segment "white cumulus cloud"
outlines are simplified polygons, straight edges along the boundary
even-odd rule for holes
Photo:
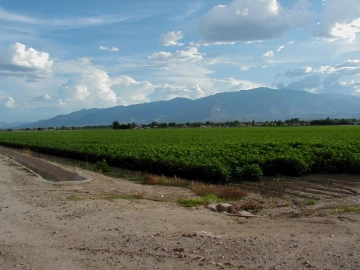
[[[344,75],[359,75],[360,73],[360,60],[356,59],[350,59],[334,66],[322,66],[314,70],[314,72],[316,72],[324,74],[330,74],[334,73]]]
[[[247,80],[240,80],[233,78],[224,78],[222,79],[213,79],[213,84],[215,88],[215,89],[222,90],[221,92],[230,92],[243,90],[247,90],[266,86],[265,84],[261,83],[259,83]]]
[[[77,85],[73,87],[73,91],[76,99],[79,100],[85,100],[86,97],[90,94],[87,88],[87,86],[83,85]]]
[[[168,52],[157,52],[153,53],[153,55],[147,58],[155,60],[160,61],[184,61],[197,62],[202,60],[204,55],[199,52],[197,47],[190,47],[186,50],[178,50],[174,53]]]
[[[177,42],[182,39],[183,39],[183,35],[182,31],[172,31],[165,34],[161,34],[159,40],[159,44],[163,46],[181,46],[184,44]]]
[[[318,23],[315,28],[313,32],[314,36],[324,38],[329,40],[344,39],[350,41],[354,41],[360,31],[360,2],[357,0],[327,0],[323,2],[323,10],[320,16]]]
[[[325,65],[315,68],[307,66],[298,69],[287,71],[283,74],[289,78],[293,78],[308,75],[296,81],[293,81],[286,86],[287,88],[299,90],[307,90],[316,93],[337,93],[349,95],[358,95],[359,86],[359,82],[352,79],[354,75],[360,75],[360,59],[349,59],[341,63],[333,66]],[[343,77],[345,76],[351,79],[348,81],[344,81]],[[282,82],[279,85],[285,86]]]
[[[337,68],[360,68],[360,60],[358,59],[351,59],[347,60],[340,64],[336,65]]]
[[[111,79],[106,72],[93,66],[91,62],[88,58],[83,58],[75,61],[68,62],[58,66],[58,70],[66,76],[70,78],[67,82],[63,84],[58,91],[58,97],[65,103],[75,102],[77,100],[81,100],[84,102],[83,106],[86,107],[97,105],[103,107],[107,107],[116,105],[117,99],[116,95],[111,88]]]
[[[131,77],[124,75],[113,77],[112,81],[113,85],[112,86],[113,91],[117,94],[117,100],[118,104],[125,105],[142,103],[150,101],[147,96],[153,92],[156,86],[148,81],[138,81]]]
[[[308,3],[306,0],[300,0],[292,7],[288,9],[281,6],[279,2],[275,0],[263,0],[259,1],[249,0],[235,0],[229,5],[219,5],[212,8],[201,20],[199,29],[204,38],[204,43],[233,42],[240,41],[249,42],[273,39],[281,36],[285,33],[298,28],[304,27],[312,23],[313,15],[309,10]]]
[[[11,97],[7,98],[4,100],[4,106],[7,108],[13,108],[15,107],[15,103],[16,101]]]
[[[273,51],[269,51],[265,53],[264,52],[263,57],[264,57],[271,58],[269,57],[274,57],[274,52]]]
[[[101,46],[100,45],[99,50],[108,51],[114,52],[118,52],[120,50],[118,48],[113,46],[113,47],[110,48],[105,46]]]
[[[0,54],[0,75],[8,75],[12,76],[25,77],[30,81],[35,80],[40,80],[50,76],[52,73],[53,60],[50,60],[50,54],[45,52],[40,52],[32,48],[26,49],[26,45],[16,42],[9,47],[6,51]]]
[[[42,95],[38,95],[34,97],[34,99],[39,100],[50,100],[53,98],[48,94],[40,94]]]
[[[109,76],[107,72],[94,66],[88,58],[83,58],[75,61],[68,62],[58,66],[58,70],[70,79],[59,88],[58,93],[58,99],[61,100],[61,106],[66,106],[72,108],[91,108],[95,107],[100,108],[109,107],[119,105],[124,105],[135,104],[150,101],[147,97],[156,87],[147,81],[138,81],[126,75],[113,76]]]
[[[336,72],[338,70],[335,68],[330,66],[324,65],[325,66],[320,66],[320,67],[314,70],[314,72],[326,74],[328,74]]]
[[[282,45],[275,51],[279,52],[285,48],[285,47],[286,46]]]
[[[311,73],[313,70],[313,68],[309,66],[305,66],[303,67],[298,69],[286,71],[284,74],[285,76],[290,78],[294,77],[301,76]]]
[[[155,89],[152,93],[148,95],[148,97],[151,101],[168,100],[178,97],[188,98],[191,99],[195,99],[200,98],[204,96],[204,92],[202,88],[198,85],[195,85],[191,87],[184,86],[170,85],[166,83],[162,85],[155,88]]]

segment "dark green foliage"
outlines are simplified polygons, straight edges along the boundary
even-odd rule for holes
[[[137,126],[136,125],[135,123],[121,124],[120,125],[119,121],[114,121],[112,124],[112,128],[115,129],[133,129]]]
[[[263,174],[262,170],[258,164],[247,164],[245,165],[237,168],[235,173],[235,177],[246,180],[259,180]]]
[[[102,160],[97,162],[94,168],[96,172],[97,171],[103,173],[109,172],[110,170],[110,168],[107,163],[105,159]]]
[[[321,119],[315,120],[310,121],[310,125],[346,125],[353,125],[358,121],[355,119],[330,119],[329,117],[325,119]]]
[[[272,163],[276,165],[277,170],[277,174],[287,175],[292,176],[300,176],[302,175],[310,172],[309,164],[300,157],[298,156],[290,157],[292,156],[283,156],[273,160]]]
[[[86,130],[18,132],[0,132],[0,144],[12,147],[24,148],[44,153],[96,163],[96,167],[104,173],[107,165],[171,176],[175,175],[184,178],[214,183],[223,183],[233,179],[242,179],[257,180],[263,175],[275,176],[279,174],[299,176],[309,173],[360,173],[360,126],[313,127],[275,127],[253,128],[177,128],[133,130]]]

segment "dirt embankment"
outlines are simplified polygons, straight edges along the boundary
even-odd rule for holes
[[[77,169],[93,178],[91,182],[72,185],[56,185],[42,181],[37,176],[10,160],[0,157],[0,269],[229,269],[328,269],[360,269],[360,219],[359,212],[339,213],[347,206],[359,205],[359,179],[354,176],[313,176],[295,181],[288,179],[275,179],[262,184],[243,184],[251,193],[241,204],[255,205],[256,218],[245,219],[212,212],[203,207],[193,208],[183,208],[176,203],[177,198],[193,196],[187,189],[161,186],[146,186],[125,180],[110,178],[103,175]],[[339,188],[340,178],[344,181]]]

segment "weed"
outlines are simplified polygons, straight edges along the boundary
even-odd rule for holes
[[[306,204],[309,205],[314,205],[318,202],[314,199],[312,198],[307,198],[305,201]]]
[[[101,160],[103,161],[98,161],[95,166],[94,169],[96,171],[103,173],[110,172],[110,168],[107,163],[105,159]]]
[[[336,208],[334,211],[334,213],[343,213],[356,212],[360,211],[360,206],[346,206],[348,207],[340,208]]]
[[[112,201],[110,200],[123,199],[130,199],[128,200],[136,199],[136,196],[134,195],[107,195],[109,196],[105,196],[100,199],[108,200]]]
[[[291,206],[292,202],[291,200],[285,200],[284,204],[288,207]]]
[[[198,198],[183,198],[178,200],[178,203],[183,206],[186,207],[194,207],[207,204],[221,202],[222,200],[218,197],[217,196],[212,194],[208,194]]]
[[[205,204],[203,200],[203,198],[181,198],[183,199],[179,199],[178,202],[181,205],[185,207],[194,207],[198,206],[203,205]]]
[[[278,175],[272,179],[272,183],[273,182],[279,183],[280,181],[281,180],[279,175]]]

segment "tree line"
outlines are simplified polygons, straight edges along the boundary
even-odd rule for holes
[[[254,120],[245,122],[241,122],[237,120],[233,121],[217,122],[210,121],[202,122],[189,122],[183,123],[171,122],[167,123],[163,122],[158,122],[154,121],[148,124],[136,124],[135,122],[127,123],[120,123],[119,121],[115,121],[110,125],[102,125],[75,127],[77,126],[45,127],[19,129],[22,131],[41,131],[58,130],[101,129],[136,129],[159,128],[183,128],[218,127],[233,127],[270,126],[303,126],[336,125],[360,125],[360,119],[353,118],[349,119],[333,119],[329,118],[324,119],[306,120],[301,120],[298,118],[293,118],[285,120],[259,121]],[[5,131],[11,131],[14,130],[10,128]]]
[[[321,119],[315,120],[310,121],[310,125],[349,125],[360,124],[360,120],[354,119],[356,118],[348,119],[330,119],[329,117],[325,119]]]

